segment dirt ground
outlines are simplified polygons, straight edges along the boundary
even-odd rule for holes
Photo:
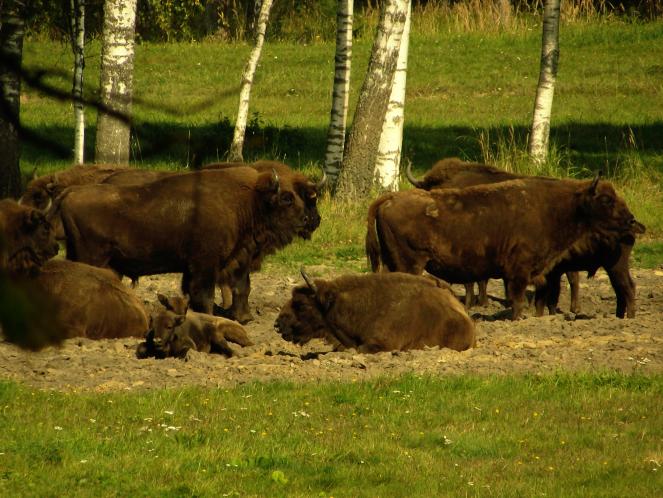
[[[108,391],[190,386],[233,386],[244,382],[280,380],[296,382],[362,380],[379,376],[392,376],[410,372],[438,375],[471,373],[478,374],[540,373],[614,370],[624,372],[659,373],[663,371],[663,270],[633,270],[638,295],[636,319],[621,320],[614,317],[615,297],[605,273],[599,272],[593,280],[583,279],[581,285],[581,314],[577,316],[565,313],[537,318],[532,316],[533,308],[527,309],[526,318],[513,322],[501,318],[502,305],[493,298],[487,307],[475,307],[470,312],[477,319],[478,348],[463,352],[435,348],[424,350],[370,355],[353,352],[330,352],[331,348],[320,340],[301,347],[283,341],[272,327],[281,304],[289,298],[291,288],[300,283],[299,275],[254,274],[250,303],[256,320],[245,326],[256,345],[244,348],[236,347],[236,356],[228,359],[219,355],[190,352],[187,359],[135,359],[135,350],[140,339],[101,340],[73,339],[56,348],[49,348],[37,353],[25,352],[8,343],[0,343],[0,378],[14,380],[39,389],[70,391]],[[174,294],[178,291],[179,275],[161,275],[143,278],[136,290],[149,309],[157,307],[156,292]],[[325,267],[309,268],[310,274],[326,278],[335,276],[333,269]],[[502,297],[501,282],[490,281],[489,296]],[[567,311],[570,299],[564,283],[559,307]],[[463,289],[456,285],[457,294],[463,295]]]

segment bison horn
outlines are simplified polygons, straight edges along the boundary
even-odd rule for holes
[[[280,194],[280,180],[278,175],[275,169],[273,167],[272,172],[272,182],[273,182],[275,186],[276,194]]]
[[[323,175],[321,179],[316,183],[316,189],[319,193],[320,192],[326,184],[328,180],[325,169],[323,167]]]
[[[590,184],[589,192],[593,194],[596,190],[599,180],[602,174],[601,171],[599,171],[593,181],[591,185]]]
[[[319,293],[315,284],[307,274],[304,269],[305,268],[301,267],[300,272],[304,280],[308,286],[314,293],[316,295]]]
[[[406,168],[406,176],[410,183],[417,188],[423,188],[424,183],[420,180],[416,179],[412,173],[411,168],[411,162],[408,158]]]

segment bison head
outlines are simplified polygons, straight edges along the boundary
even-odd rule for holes
[[[162,294],[158,293],[157,297],[160,303],[167,309],[178,315],[186,315],[189,305],[190,299],[188,294],[181,296],[174,296],[168,297]]]
[[[327,324],[324,317],[333,303],[333,299],[324,292],[320,292],[315,283],[313,283],[302,269],[302,274],[308,285],[293,289],[291,299],[283,306],[274,327],[284,340],[302,345],[315,338],[324,338],[329,336]]]
[[[25,192],[21,197],[18,202],[23,205],[29,206],[44,212],[48,211],[54,198],[63,190],[57,186],[54,175],[50,175],[46,177],[35,178],[29,183]]]
[[[178,315],[168,310],[164,310],[150,316],[149,329],[145,337],[145,342],[138,345],[137,356],[141,358],[152,356],[161,359],[171,356],[175,356],[172,350],[172,344],[177,333],[177,329],[183,324],[186,318],[184,315]]]
[[[21,205],[11,200],[2,200],[0,204],[0,225],[4,241],[5,263],[10,274],[17,275],[31,273],[38,269],[45,262],[57,254],[59,247],[55,238],[55,232],[43,213],[33,208]]]
[[[599,180],[599,174],[595,179],[577,193],[579,210],[581,216],[585,218],[587,222],[601,230],[621,235],[629,233],[640,233],[644,232],[644,226],[636,220],[624,201],[615,191],[613,186],[608,182]]]

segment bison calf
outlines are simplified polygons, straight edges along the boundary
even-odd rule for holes
[[[166,308],[150,316],[150,326],[144,342],[139,345],[136,352],[137,357],[142,359],[152,356],[158,358],[173,357],[184,358],[190,349],[207,353],[218,353],[227,356],[233,356],[234,352],[227,341],[235,343],[241,346],[249,346],[253,344],[249,338],[245,330],[239,323],[223,318],[188,310],[189,297],[167,297],[158,293],[158,299]]]
[[[361,352],[372,353],[383,351],[418,349],[428,346],[446,347],[459,351],[475,346],[475,325],[447,285],[442,282],[423,277],[399,273],[344,276],[331,281],[320,280],[312,281],[301,271],[307,284],[293,289],[292,299],[285,304],[276,321],[275,327],[284,339],[299,344],[304,344],[314,338],[321,338],[344,348],[354,348]]]

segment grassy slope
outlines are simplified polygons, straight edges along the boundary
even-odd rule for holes
[[[233,493],[244,496],[538,496],[590,497],[655,496],[663,485],[661,445],[663,417],[660,407],[663,378],[604,374],[568,376],[477,378],[406,378],[360,384],[299,386],[284,384],[254,384],[227,391],[191,389],[158,392],[75,395],[37,392],[0,382],[1,465],[0,492],[5,496],[80,496],[103,495],[136,496],[216,496]]]

